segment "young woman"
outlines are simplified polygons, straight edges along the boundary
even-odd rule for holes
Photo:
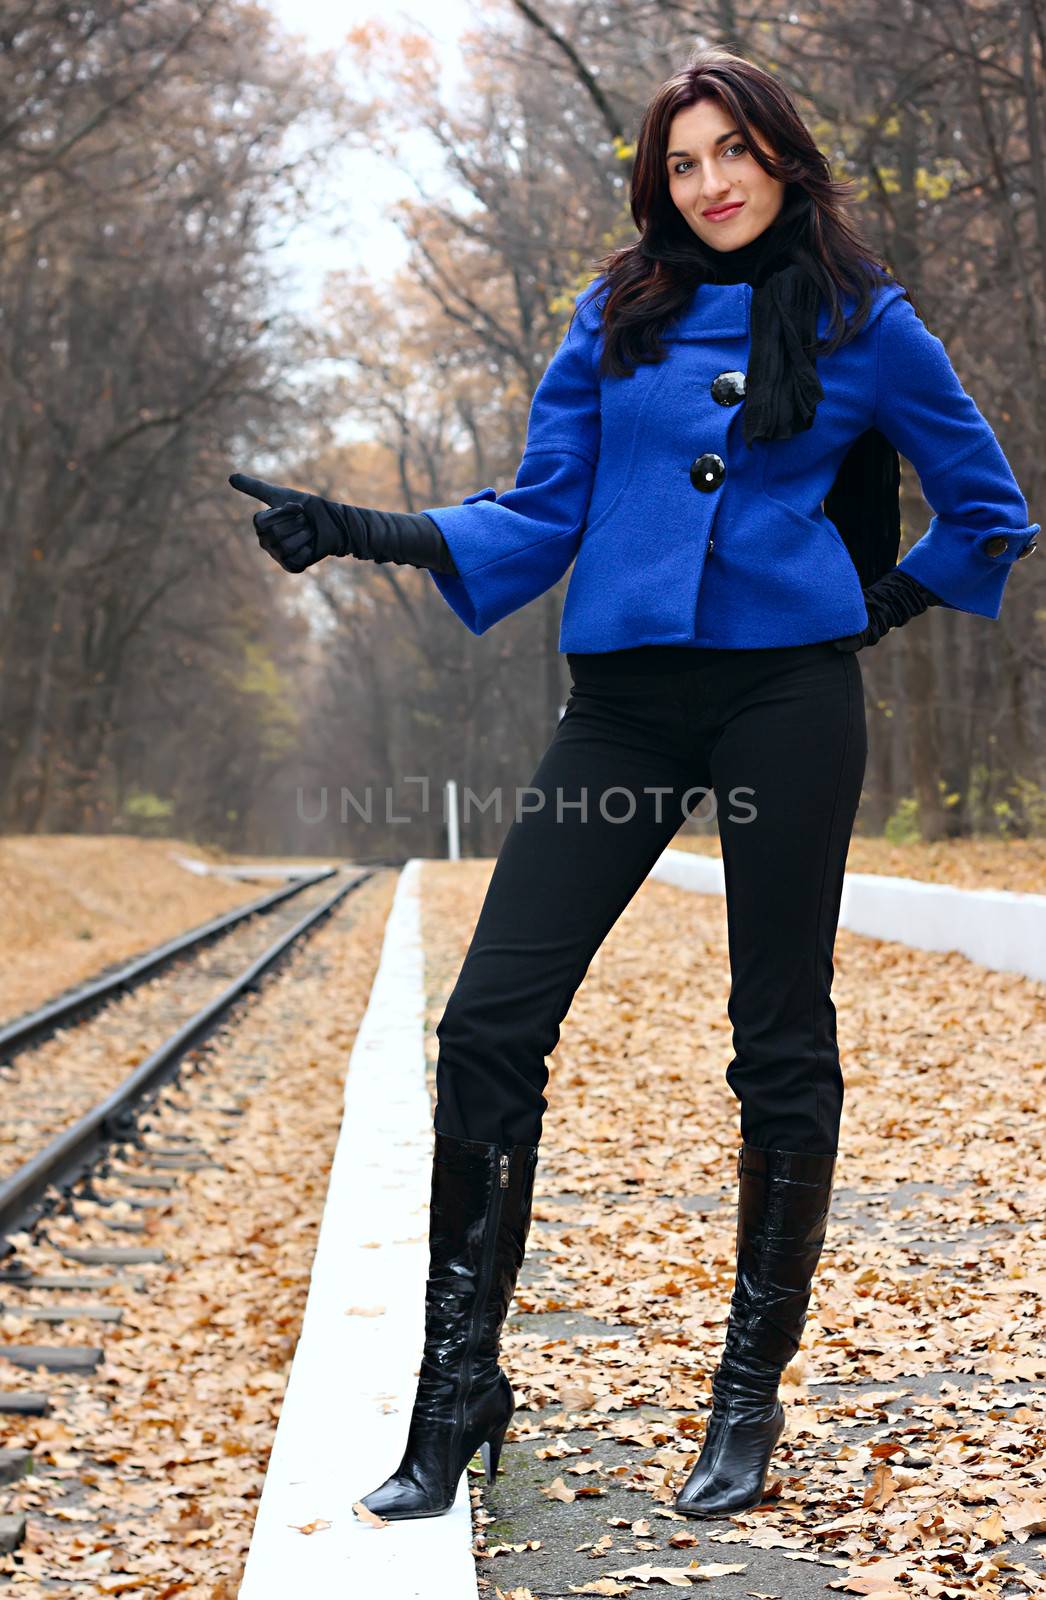
[[[689,1516],[722,1516],[757,1505],[784,1421],[778,1380],[799,1346],[829,1213],[844,1093],[830,985],[844,868],[863,779],[867,743],[858,652],[933,603],[995,619],[1012,562],[1036,548],[1026,504],[995,436],[906,294],[862,242],[822,156],[781,83],[718,46],[700,50],[655,93],[641,122],[631,194],[639,240],[607,255],[533,397],[524,456],[512,491],[484,488],[457,505],[406,515],[344,505],[236,474],[232,485],[268,503],[253,519],[263,547],[291,573],[333,553],[428,568],[442,596],[477,635],[555,583],[574,562],[560,631],[574,689],[530,786],[543,800],[509,825],[461,971],[440,1022],[425,1340],[415,1403],[401,1464],[362,1504],[396,1520],[444,1513],[477,1447],[492,1479],[515,1400],[499,1361],[499,1338],[525,1251],[550,1055],[573,996],[595,953],[701,794],[715,799],[725,870],[734,1055],[725,1076],[740,1105],[736,1278],[702,1451],[675,1504]],[[914,464],[935,517],[899,564],[898,449]]]

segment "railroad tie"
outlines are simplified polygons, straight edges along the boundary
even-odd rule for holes
[[[100,1347],[82,1346],[46,1346],[5,1344],[0,1346],[0,1357],[20,1367],[35,1369],[41,1366],[50,1371],[61,1372],[93,1372],[104,1358],[104,1352]]]
[[[22,1514],[0,1515],[0,1553],[9,1553],[16,1549],[24,1540],[26,1525],[26,1517]]]
[[[0,1485],[9,1485],[32,1470],[32,1455],[27,1449],[2,1448],[0,1452]]]
[[[49,1396],[45,1392],[33,1391],[0,1391],[0,1413],[27,1416],[43,1416],[49,1414],[50,1410]]]

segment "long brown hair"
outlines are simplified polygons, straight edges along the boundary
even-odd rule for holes
[[[714,279],[717,252],[705,246],[685,221],[671,197],[665,159],[671,122],[678,112],[708,98],[718,100],[746,140],[751,155],[766,172],[787,185],[780,215],[769,227],[786,229],[791,259],[804,266],[818,284],[832,314],[826,337],[810,347],[810,354],[828,354],[855,336],[866,320],[877,284],[892,281],[888,268],[876,258],[845,210],[854,186],[851,180],[833,180],[828,162],[811,137],[786,89],[772,75],[722,45],[695,47],[683,68],[661,84],[646,107],[639,132],[630,191],[631,212],[642,237],[630,245],[608,251],[596,265],[609,286],[603,318],[605,336],[600,372],[625,377],[640,363],[659,363],[666,355],[658,334],[684,308],[698,283]],[[840,300],[845,293],[858,297],[851,321],[844,320]],[[752,135],[755,129],[770,148],[767,152]]]

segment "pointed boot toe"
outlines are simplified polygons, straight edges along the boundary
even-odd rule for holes
[[[408,1475],[396,1472],[377,1488],[361,1498],[360,1503],[373,1513],[387,1520],[403,1520],[442,1514],[448,1507],[438,1501],[433,1501],[431,1487],[423,1484]]]
[[[783,1408],[778,1401],[769,1418],[750,1417],[745,1419],[732,1412],[712,1412],[700,1456],[675,1501],[675,1509],[688,1517],[724,1517],[756,1507],[764,1498],[766,1477],[772,1452],[784,1431],[785,1419]]]

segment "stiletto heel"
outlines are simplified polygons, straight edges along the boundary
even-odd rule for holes
[[[506,1423],[504,1427],[493,1434],[480,1448],[480,1453],[487,1484],[491,1484],[495,1481],[502,1447],[509,1423]]]

